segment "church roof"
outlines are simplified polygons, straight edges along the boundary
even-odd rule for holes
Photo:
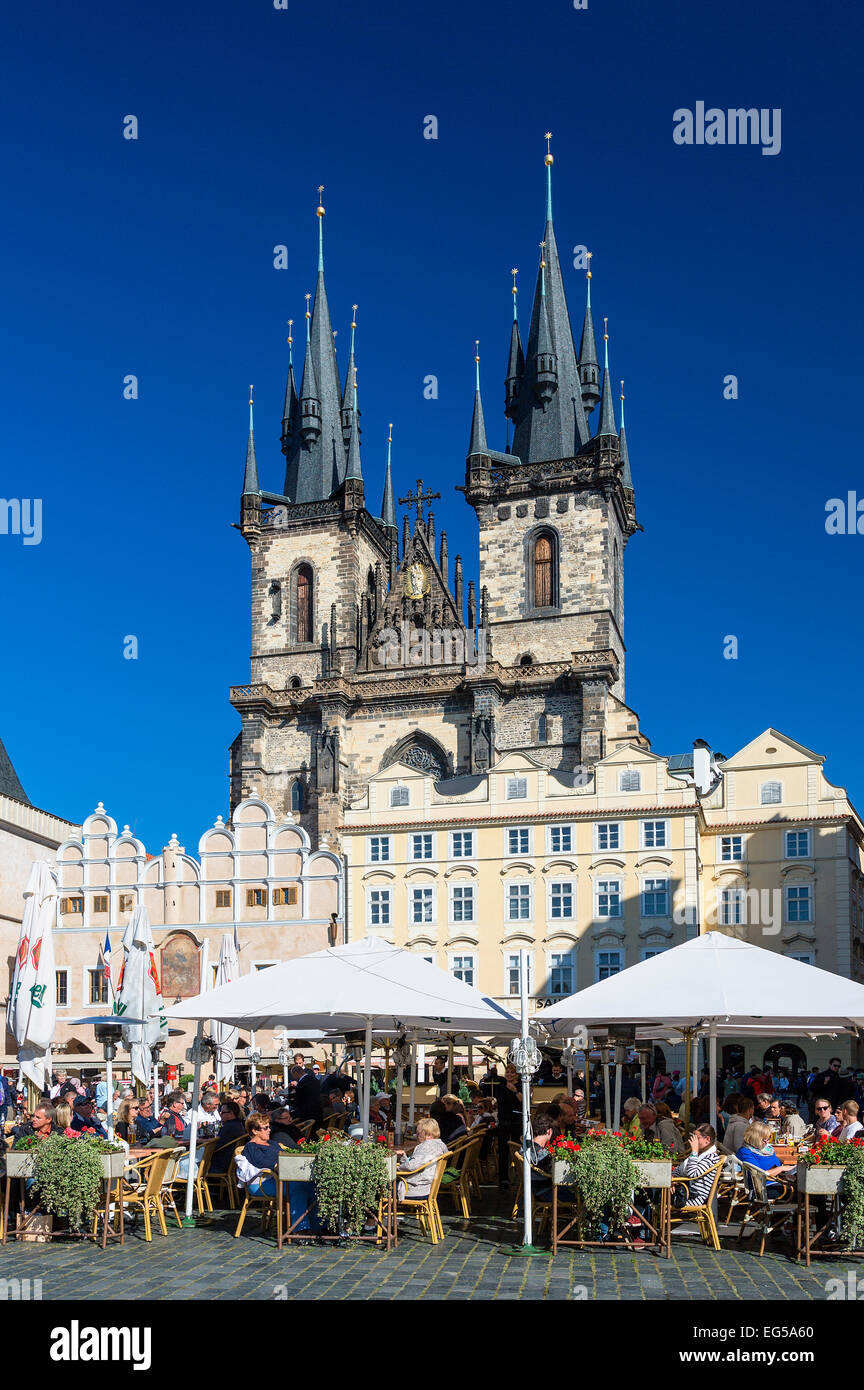
[[[9,756],[1,740],[0,743],[0,794],[28,804],[31,804],[22,786]]]

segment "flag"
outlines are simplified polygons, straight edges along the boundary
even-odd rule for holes
[[[146,1021],[142,1024],[124,1026],[123,1040],[131,1055],[132,1075],[147,1085],[151,1079],[153,1046],[168,1041],[168,1028],[155,961],[155,951],[147,908],[138,905],[134,911],[122,939],[123,957],[120,975],[116,986],[113,1012],[121,1017],[126,1014]]]
[[[7,1009],[7,1025],[15,1038],[21,1072],[41,1091],[45,1089],[48,1055],[56,1024],[56,984],[53,939],[53,928],[56,909],[57,890],[49,865],[43,860],[33,864],[24,895],[25,903]]]
[[[106,934],[105,941],[100,953],[102,965],[103,976],[108,983],[109,994],[113,999],[113,987],[111,977],[111,951],[110,936],[106,929]]]

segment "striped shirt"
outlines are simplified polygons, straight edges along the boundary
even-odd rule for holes
[[[699,1154],[690,1154],[672,1170],[674,1175],[688,1179],[689,1204],[700,1206],[705,1204],[710,1193],[714,1175],[709,1171],[718,1160],[720,1156],[715,1146],[711,1146]]]

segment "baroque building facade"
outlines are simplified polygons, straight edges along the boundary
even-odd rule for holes
[[[446,530],[438,534],[431,503],[439,495],[421,485],[402,500],[414,513],[398,524],[389,453],[380,512],[369,501],[361,456],[354,332],[343,378],[338,369],[324,274],[323,205],[318,210],[318,277],[312,309],[307,296],[305,358],[298,388],[291,347],[281,437],[285,466],[281,492],[262,486],[251,415],[239,528],[250,548],[252,568],[252,650],[250,682],[230,692],[243,726],[231,749],[231,805],[237,804],[254,784],[276,809],[296,811],[312,837],[335,830],[345,808],[378,770],[404,761],[439,778],[484,774],[505,752],[528,752],[563,778],[576,778],[622,744],[645,743],[624,694],[623,561],[627,542],[638,528],[625,429],[616,425],[607,350],[601,371],[589,295],[578,353],[575,346],[552,216],[552,155],[546,154],[546,217],[530,321],[524,345],[515,305],[504,388],[508,443],[505,453],[489,448],[478,371],[463,489],[479,523],[479,582],[464,581],[462,557],[450,558]]]

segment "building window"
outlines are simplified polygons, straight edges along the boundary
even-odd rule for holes
[[[556,605],[555,547],[553,537],[548,534],[541,534],[535,540],[533,550],[532,570],[533,590],[533,607],[538,608],[548,608]]]
[[[260,961],[254,963],[255,972],[259,972],[271,968],[278,963],[275,961]]]
[[[617,879],[597,880],[596,887],[596,918],[616,918],[622,916],[621,882]]]
[[[812,921],[811,898],[811,885],[794,885],[786,887],[786,920],[790,923],[808,923]]]
[[[474,987],[475,969],[475,959],[472,954],[455,956],[451,957],[451,972],[455,978],[470,986]]]
[[[411,836],[412,856],[412,860],[431,860],[433,857],[433,836],[430,832],[421,834],[415,834]]]
[[[538,718],[537,739],[538,744],[547,744],[549,735],[547,715],[543,714]]]
[[[295,812],[302,812],[304,809],[304,788],[302,783],[298,778],[292,783],[291,794],[291,809]]]
[[[568,825],[561,826],[551,826],[549,832],[549,847],[551,853],[572,853],[572,826]]]
[[[130,893],[120,893],[118,908],[120,913],[133,911],[135,904],[135,895]]]
[[[616,850],[620,849],[620,825],[616,823],[597,823],[595,827],[595,848],[599,851]]]
[[[641,822],[641,840],[642,848],[649,849],[663,848],[668,846],[668,822],[664,820],[651,820]]]
[[[430,887],[415,887],[411,891],[412,922],[416,924],[425,923],[432,923],[434,919],[434,889]]]
[[[637,770],[627,770],[619,773],[619,792],[637,792],[641,790],[641,773]]]
[[[367,857],[369,863],[389,862],[391,858],[391,836],[369,836],[367,843],[368,853]]]
[[[813,958],[812,953],[794,953],[796,954],[791,954],[786,958],[788,959],[809,965],[813,965]]]
[[[299,567],[296,578],[296,596],[297,632],[296,639],[298,643],[308,643],[312,641],[313,619],[313,579],[311,567],[305,564]]]
[[[61,913],[68,914],[83,914],[84,910],[84,901],[83,897],[65,897],[61,899],[60,909]]]
[[[720,912],[720,924],[723,926],[740,925],[743,919],[744,889],[725,889],[721,891]]]
[[[530,827],[517,827],[507,829],[507,852],[509,856],[530,854]]]
[[[762,784],[760,788],[760,801],[762,805],[777,804],[782,803],[782,783],[773,781]]]
[[[68,974],[67,970],[63,969],[55,971],[55,1002],[57,1007],[66,1007],[68,1004]]]
[[[390,804],[391,808],[406,806],[409,804],[409,788],[400,786],[391,788],[390,793]]]
[[[737,862],[743,860],[743,836],[739,835],[721,836],[721,862]]]
[[[93,910],[94,914],[106,914],[109,910],[109,896],[100,894],[93,897]]]
[[[298,891],[296,886],[287,887],[274,889],[272,899],[274,905],[296,905],[298,900]]]
[[[89,983],[89,1004],[95,1005],[108,1003],[108,982],[103,969],[92,969],[88,971]]]
[[[623,950],[600,950],[595,952],[595,982],[601,981],[619,973],[623,968]]]
[[[453,885],[451,892],[451,919],[453,923],[470,922],[475,921],[474,910],[474,885]]]
[[[474,831],[453,831],[451,835],[451,843],[450,850],[451,858],[471,858],[474,854]]]
[[[521,777],[508,778],[506,784],[506,800],[527,799],[527,778]]]
[[[232,894],[231,890],[217,890],[215,904],[216,908],[231,908],[232,902]]]
[[[644,879],[642,891],[642,917],[668,917],[669,886],[668,880],[664,878]]]
[[[266,890],[263,888],[247,889],[246,900],[247,907],[259,907],[266,906],[267,898]]]
[[[556,997],[565,997],[573,993],[575,988],[574,975],[574,956],[572,951],[560,953],[550,953],[548,960],[549,980],[549,994]]]
[[[651,959],[663,953],[668,948],[662,947],[645,947],[641,953],[641,957],[642,961]]]
[[[505,966],[507,981],[507,991],[510,996],[519,996],[519,953],[505,956]],[[533,991],[533,957],[529,955],[527,973],[527,985],[529,996]]]
[[[794,831],[785,833],[785,858],[810,858],[810,830]]]
[[[369,896],[369,924],[374,926],[381,925],[388,925],[390,921],[390,899],[391,895],[389,889],[371,889]]]
[[[521,883],[508,885],[508,921],[531,920],[531,889],[530,884]]]
[[[569,880],[553,881],[550,886],[550,918],[555,919],[572,919],[574,915],[574,884]]]

